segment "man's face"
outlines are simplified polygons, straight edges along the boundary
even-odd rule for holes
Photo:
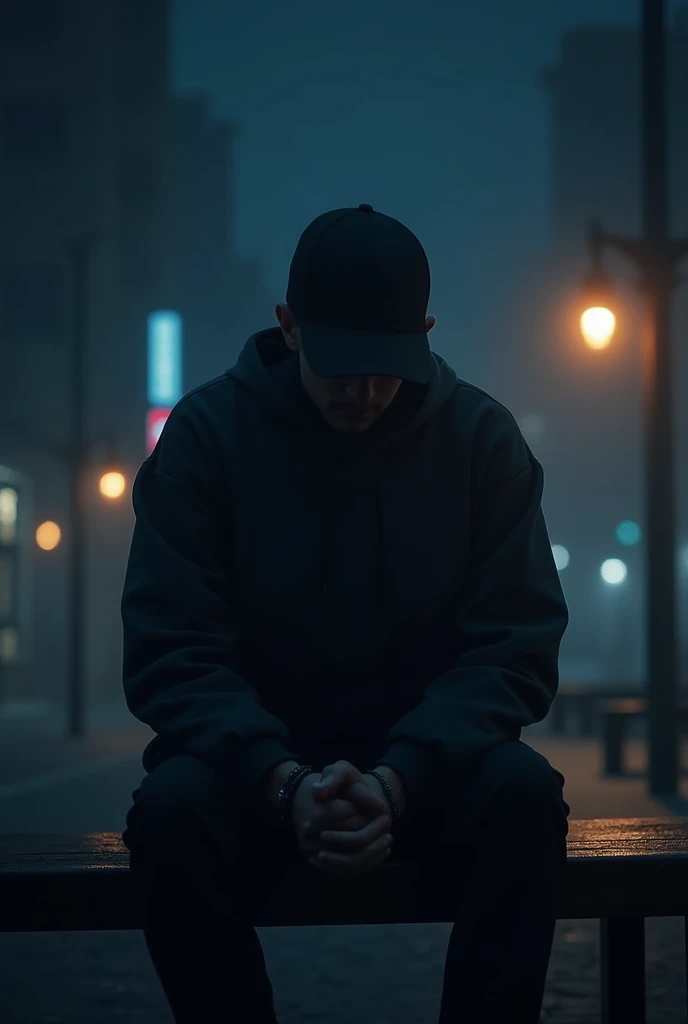
[[[300,360],[302,381],[305,389],[329,425],[337,431],[362,432],[369,428],[391,403],[401,386],[401,379],[388,377],[376,376],[337,378],[320,377],[312,372],[301,349]]]
[[[402,383],[400,378],[377,376],[363,376],[340,378],[323,377],[314,374],[307,362],[301,344],[298,328],[288,307],[278,304],[276,312],[286,342],[290,349],[299,352],[301,375],[304,388],[329,425],[339,432],[362,432],[368,429],[391,404]],[[426,319],[426,326],[428,330],[435,324],[434,316]]]

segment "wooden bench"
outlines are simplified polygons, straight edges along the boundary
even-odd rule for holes
[[[570,822],[567,870],[558,918],[601,920],[601,965],[603,1024],[646,1024],[644,920],[652,916],[681,916],[688,919],[688,818],[575,820]],[[142,923],[128,866],[128,854],[117,833],[76,836],[0,835],[0,932],[139,929]],[[440,897],[425,890],[419,868],[389,861],[376,870],[348,878],[334,878],[315,871],[306,864],[291,867],[269,887],[264,878],[247,881],[253,924],[258,927],[447,922],[447,910]]]
[[[600,702],[609,699],[624,699],[642,697],[644,691],[639,685],[583,683],[563,683],[560,687],[551,707],[548,717],[551,732],[556,735],[566,735],[568,723],[573,720],[577,721],[579,735],[590,736],[594,734],[597,721],[598,706]]]
[[[628,728],[632,721],[645,717],[649,711],[648,701],[644,698],[604,700],[598,706],[602,722],[604,751],[604,775],[609,776],[617,776],[626,773],[625,758],[625,745],[628,734]],[[688,723],[688,701],[683,695],[678,703],[677,709],[683,729]]]

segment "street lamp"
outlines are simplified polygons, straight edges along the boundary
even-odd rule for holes
[[[581,331],[586,344],[592,349],[597,350],[606,348],[610,343],[616,328],[616,317],[613,311],[604,306],[591,306],[582,313],[580,320]]]
[[[614,248],[629,258],[640,272],[640,285],[645,297],[646,336],[644,373],[646,446],[647,595],[646,606],[647,653],[646,682],[649,705],[650,765],[650,788],[652,795],[676,795],[679,761],[676,706],[678,669],[675,583],[676,557],[670,321],[671,297],[679,262],[688,250],[688,239],[671,239],[668,227],[664,0],[642,0],[642,125],[643,179],[642,188],[643,234],[637,239],[606,233],[598,221],[591,221],[588,237],[594,284],[606,287],[600,266],[603,247]],[[593,298],[580,321],[586,343],[600,349],[612,339],[614,315],[608,304]]]

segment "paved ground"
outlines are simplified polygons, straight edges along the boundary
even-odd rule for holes
[[[281,1024],[429,1024],[437,1019],[442,969],[449,926],[384,927],[260,930],[274,989]],[[0,935],[0,1021],[4,1024],[103,1024],[127,1020],[167,1024],[172,1022],[139,932]],[[144,728],[126,728],[104,718],[90,739],[76,743],[63,740],[52,727],[38,731],[35,723],[0,721],[0,828],[5,832],[56,832],[121,830],[132,791],[141,779],[140,753],[148,734]],[[607,782],[599,778],[597,743],[569,739],[553,740],[538,729],[524,737],[568,777],[567,796],[574,817],[665,816],[668,810],[647,796],[642,779]],[[559,1024],[585,1024],[600,1021],[598,922],[561,921],[558,925],[542,1020]],[[684,1024],[687,1020],[682,919],[647,922],[649,1024]],[[634,744],[632,765],[642,767],[642,744]],[[688,784],[681,795],[688,801]]]

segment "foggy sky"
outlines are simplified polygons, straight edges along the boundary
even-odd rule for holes
[[[521,270],[546,248],[548,225],[546,99],[537,82],[539,71],[556,60],[561,32],[580,23],[634,24],[639,18],[640,0],[494,0],[482,4],[453,0],[352,0],[345,4],[324,4],[319,0],[301,0],[293,5],[271,0],[245,5],[226,0],[177,0],[174,21],[174,86],[179,90],[208,92],[215,113],[239,123],[241,133],[236,146],[235,245],[241,253],[260,257],[274,302],[284,300],[287,268],[298,235],[311,219],[327,209],[366,202],[404,221],[419,235],[429,255],[433,284],[430,309],[439,318],[432,345],[464,376],[479,365],[469,351],[483,340],[490,323],[489,307],[503,300]],[[500,339],[494,339],[494,356],[498,359]]]

